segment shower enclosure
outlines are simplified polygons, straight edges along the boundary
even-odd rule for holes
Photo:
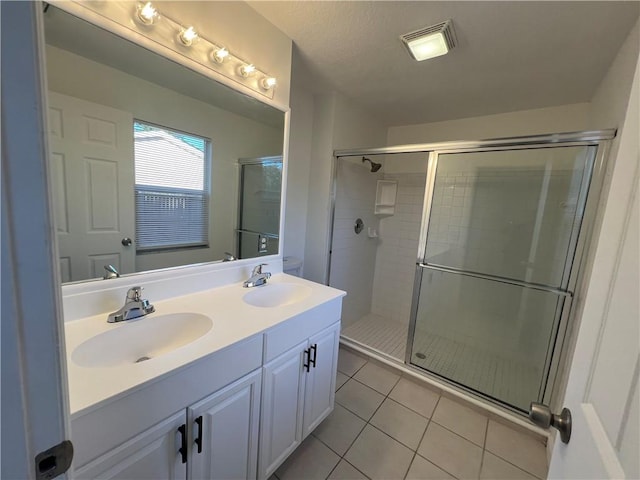
[[[563,342],[570,320],[571,304],[601,182],[604,142],[613,137],[613,131],[604,131],[471,142],[336,152],[335,201],[329,284],[346,290],[342,338],[346,341],[519,412],[527,412],[530,401],[549,402],[562,353]],[[396,185],[396,198],[383,209],[377,208],[381,185],[386,184]],[[384,165],[376,173],[358,163],[363,154]],[[363,232],[359,235],[350,227],[356,216],[364,221]]]
[[[279,246],[280,206],[282,175],[282,156],[239,159],[240,174],[239,178],[238,227],[236,231],[237,255],[238,259],[251,258],[267,255],[277,254]]]

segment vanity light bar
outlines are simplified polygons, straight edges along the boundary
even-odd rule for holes
[[[223,68],[223,64],[231,63],[237,65],[233,70],[236,76],[246,80],[238,82],[246,85],[250,78],[254,77],[258,80],[249,82],[252,89],[263,92],[271,97],[277,82],[276,78],[268,75],[267,73],[256,68],[254,64],[234,55],[226,48],[208,40],[200,35],[193,26],[185,26],[166,16],[160,17],[158,10],[149,2],[137,4],[135,15],[135,19],[145,27],[151,26],[161,18],[173,26],[177,32],[177,42],[180,47],[194,47],[197,41],[199,47],[209,51],[208,55],[213,66],[223,70],[229,70],[230,66]],[[252,87],[256,84],[258,88]]]

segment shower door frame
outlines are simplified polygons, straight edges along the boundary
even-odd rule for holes
[[[565,300],[557,303],[553,327],[555,338],[547,354],[544,371],[547,378],[540,387],[542,401],[547,404],[552,403],[559,385],[559,367],[567,362],[565,343],[575,325],[574,296],[582,281],[587,252],[591,241],[604,180],[607,156],[611,141],[616,135],[616,129],[562,133],[472,141],[458,141],[351,150],[335,150],[334,171],[332,186],[332,211],[330,217],[334,217],[335,204],[336,164],[342,157],[412,153],[429,153],[427,169],[422,219],[417,256],[404,366],[421,374],[521,415],[522,411],[507,404],[433,372],[411,364],[411,351],[415,333],[422,265],[424,258],[436,176],[438,156],[443,154],[536,149],[577,146],[592,146],[597,148],[593,159],[587,163],[581,184],[578,205],[583,204],[582,219],[579,228],[573,225],[570,244],[576,245],[568,254],[563,271],[563,282],[568,277],[566,291],[539,286],[539,289],[563,295]],[[333,236],[333,219],[329,230],[330,248]],[[473,275],[490,279],[491,275]],[[331,249],[327,263],[331,263]],[[523,282],[527,287],[537,286]],[[444,270],[459,273],[453,269]],[[330,278],[327,271],[327,283]],[[520,285],[517,280],[513,284]],[[510,283],[501,278],[504,283]]]

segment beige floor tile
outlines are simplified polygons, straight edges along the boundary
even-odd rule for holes
[[[525,433],[510,428],[500,423],[490,420],[488,427],[485,449],[512,464],[539,478],[546,478],[548,468],[547,465],[546,448],[543,441]]]
[[[416,455],[412,463],[406,478],[406,480],[439,480],[444,479],[448,480],[451,479],[455,480],[455,478],[432,463],[418,455]]]
[[[384,396],[372,389],[360,383],[353,379],[351,379],[344,384],[336,394],[335,398],[336,402],[365,420],[369,420],[380,405],[384,399]]]
[[[338,364],[338,371],[348,376],[352,376],[363,366],[367,363],[367,360],[345,349],[341,348],[339,351]]]
[[[346,460],[371,479],[402,479],[407,472],[413,457],[413,452],[409,449],[372,426],[368,424],[345,455]]]
[[[535,480],[536,477],[503,460],[487,451],[485,451],[480,475],[480,480]]]
[[[401,378],[389,395],[389,397],[416,412],[426,417],[431,417],[439,398],[439,394],[405,378]]]
[[[366,422],[353,413],[341,406],[336,404],[332,413],[314,430],[313,434],[335,452],[343,456],[364,427]]]
[[[386,395],[390,392],[397,382],[400,376],[386,369],[372,363],[367,363],[352,377],[359,381],[381,393]]]
[[[340,372],[337,372],[336,381],[336,388],[335,386],[336,391],[349,380],[350,377]]]
[[[427,419],[398,403],[390,399],[386,399],[371,419],[370,423],[411,449],[415,451],[417,448],[423,435],[428,423]]]
[[[325,445],[313,436],[309,436],[303,442],[276,471],[275,474],[280,480],[286,480],[303,479],[307,480],[316,479],[325,479],[339,462],[340,457],[333,452]]]
[[[367,477],[346,461],[343,458],[338,464],[332,472],[328,479],[329,480],[367,480]]]
[[[431,421],[428,427],[425,435],[419,447],[418,454],[459,479],[465,479],[470,478],[477,479],[479,474],[482,458],[482,449],[471,442]]]
[[[447,397],[441,397],[433,415],[432,420],[478,445],[482,447],[484,446],[485,437],[488,419],[483,415]]]

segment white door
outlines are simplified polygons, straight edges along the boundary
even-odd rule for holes
[[[188,414],[192,434],[189,477],[193,480],[208,479],[255,479],[257,470],[258,436],[260,405],[260,390],[261,370],[248,375],[192,406]]]
[[[289,455],[302,441],[302,426],[306,371],[303,365],[306,356],[307,340],[275,359],[263,367],[263,378],[258,478],[268,478]]]
[[[303,438],[309,435],[329,414],[333,410],[335,395],[335,386],[340,329],[339,322],[309,339],[309,345],[312,365],[306,379],[303,427]]]
[[[561,443],[558,436],[554,445],[548,478],[602,479],[607,478],[640,478],[639,452],[640,402],[638,394],[640,370],[640,311],[638,298],[640,290],[639,227],[638,171],[640,163],[638,132],[640,131],[638,86],[640,77],[636,68],[634,84],[622,133],[601,230],[580,322],[580,328],[563,405],[570,409],[573,418],[572,435],[568,444]]]
[[[130,113],[49,91],[49,127],[51,172],[61,276],[63,282],[83,280],[100,277],[104,274],[104,265],[112,264],[122,273],[132,273],[135,268],[135,246],[123,240],[127,238],[133,241],[135,234],[133,118]]]
[[[180,448],[187,448],[185,427],[186,411],[181,411],[86,465],[75,470],[75,479],[100,479],[173,480],[186,479],[186,456],[181,453]]]

